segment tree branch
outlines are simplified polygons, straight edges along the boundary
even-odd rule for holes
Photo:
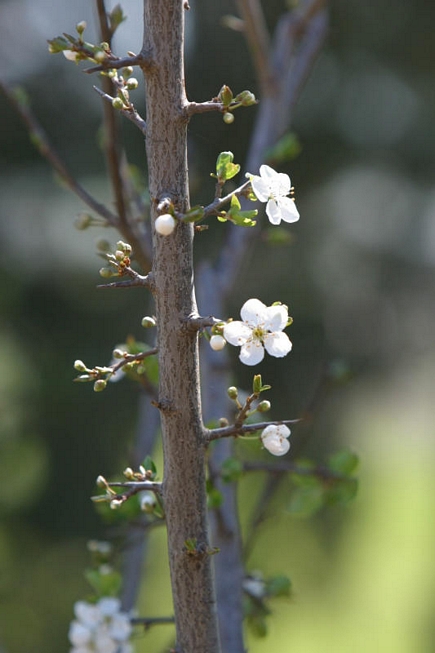
[[[146,122],[135,109],[133,104],[131,103],[128,107],[116,110],[137,126],[144,136],[146,136]],[[114,98],[110,95],[106,93],[98,87],[94,85],[95,90],[104,100],[112,105]]]
[[[279,426],[277,425],[285,424],[285,425],[298,423],[300,419],[295,419],[292,420],[266,421],[252,424],[234,425],[213,429],[207,431],[207,441],[211,441],[223,438],[235,436],[241,436],[261,430],[265,429],[267,426],[274,425]]]

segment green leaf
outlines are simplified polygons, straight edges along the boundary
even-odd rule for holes
[[[211,488],[207,490],[207,504],[208,508],[213,509],[218,508],[222,505],[223,501],[223,496],[221,492],[215,487],[211,487]]]
[[[151,471],[155,477],[156,474],[157,476],[157,469],[155,464],[152,458],[148,455],[147,455],[142,464],[142,466],[146,469],[144,470]]]
[[[253,386],[252,386],[254,395],[255,394],[257,394],[261,393],[261,388],[263,387],[262,382],[262,378],[260,374],[256,374],[258,375],[254,375],[253,380]]]
[[[232,152],[228,151],[224,151],[219,154],[216,163],[216,173],[218,180],[221,184],[237,175],[240,170],[240,165],[233,163],[234,156]]]
[[[63,36],[59,36],[47,41],[50,47],[49,48],[50,53],[54,54],[62,52],[63,50],[67,50],[71,49],[71,45],[66,38],[62,37]]]
[[[344,449],[335,453],[329,457],[328,464],[329,469],[339,474],[345,475],[349,475],[356,471],[359,461],[358,457],[353,453],[348,450]]]
[[[221,477],[224,483],[228,483],[236,481],[240,479],[242,475],[243,471],[243,465],[237,458],[231,457],[224,460],[221,466]]]
[[[333,484],[329,486],[325,492],[325,502],[329,505],[338,505],[342,506],[345,505],[355,498],[358,490],[358,480],[354,478],[344,479],[336,480]]]
[[[126,16],[124,14],[121,6],[118,3],[112,10],[109,14],[109,21],[112,33],[113,34],[122,22],[126,20]]]
[[[295,159],[300,154],[302,147],[297,137],[294,133],[289,132],[282,137],[274,146],[266,151],[265,155],[265,159],[270,162],[272,161],[276,164],[281,163]]]
[[[218,98],[223,104],[226,107],[230,105],[233,99],[233,94],[231,90],[227,85],[223,85],[219,92],[218,97]]]
[[[288,511],[295,516],[303,518],[309,517],[318,511],[324,504],[324,489],[321,483],[316,479],[313,480],[317,482],[307,485],[303,485],[295,488],[288,507]]]
[[[193,207],[184,215],[183,220],[185,222],[194,222],[198,221],[202,219],[204,215],[204,207],[200,205],[197,205]]]
[[[290,595],[291,585],[291,581],[287,576],[283,575],[279,575],[266,580],[266,591],[269,596],[277,597],[281,597],[283,596],[287,597]]]
[[[122,577],[120,573],[114,570],[107,573],[102,573],[97,569],[89,569],[85,571],[85,577],[99,598],[105,596],[118,596],[122,583]]]

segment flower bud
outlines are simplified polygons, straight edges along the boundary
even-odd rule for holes
[[[235,118],[233,114],[229,112],[225,112],[223,115],[223,120],[225,123],[226,124],[230,124],[234,122]]]
[[[98,252],[105,253],[109,252],[111,248],[111,246],[108,240],[103,238],[101,238],[96,241],[96,248]]]
[[[122,72],[125,77],[130,77],[133,73],[133,67],[131,66],[127,66],[129,67],[125,67]]]
[[[74,225],[77,230],[84,230],[91,226],[92,222],[92,216],[87,213],[80,213],[76,218],[74,222]]]
[[[153,317],[147,316],[146,316],[142,319],[141,324],[141,326],[144,328],[151,328],[156,326],[156,321]]]
[[[117,97],[115,97],[114,99],[113,97],[112,104],[113,108],[117,110],[121,110],[126,107],[125,106],[124,103],[121,98]]]
[[[97,63],[101,63],[106,60],[107,56],[106,52],[100,50],[96,52],[95,52],[93,56],[93,58]]]
[[[95,381],[93,388],[95,392],[99,392],[103,391],[106,387],[107,385],[107,381],[103,379],[97,379],[99,380]]]
[[[122,500],[117,499],[113,499],[110,503],[110,508],[114,510],[118,509],[122,506],[123,502]]]
[[[269,401],[265,400],[262,400],[257,407],[257,412],[261,412],[260,413],[269,411],[271,407],[271,403]]]
[[[124,252],[120,250],[116,250],[114,256],[115,254],[115,259],[119,262],[124,260],[125,256],[125,254]]]
[[[83,361],[82,361],[78,359],[74,363],[74,369],[80,372],[86,372],[87,370],[87,368]]]
[[[133,468],[127,467],[123,472],[124,476],[128,479],[130,479],[130,480],[134,478],[134,473],[132,469]]]
[[[131,254],[132,250],[132,249],[131,245],[121,240],[119,240],[116,244],[116,246],[118,250],[122,250],[124,253],[125,254]]]
[[[138,88],[138,80],[135,78],[131,77],[127,80],[126,85],[129,91],[130,90],[134,90]]]
[[[158,217],[155,221],[155,231],[161,235],[166,236],[170,235],[174,231],[176,224],[176,220],[169,214],[163,214]]]
[[[100,276],[104,278],[110,278],[115,275],[112,269],[107,267],[104,267],[99,270],[99,272]]]
[[[248,90],[245,90],[240,93],[236,96],[235,101],[239,102],[244,106],[249,106],[255,104],[257,102],[254,94]]]
[[[105,478],[101,475],[99,475],[96,480],[96,483],[97,487],[101,488],[105,488],[107,486],[107,482]]]
[[[238,390],[236,387],[232,386],[227,389],[227,393],[230,399],[235,400],[237,399],[238,395]]]
[[[226,345],[226,341],[223,337],[222,335],[213,335],[210,339],[210,346],[214,351],[218,351],[222,350],[225,346]]]
[[[76,26],[76,30],[81,36],[85,30],[87,26],[87,25],[86,21],[80,21]]]

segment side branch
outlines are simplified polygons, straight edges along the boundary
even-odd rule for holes
[[[133,104],[131,102],[128,107],[122,108],[117,110],[129,120],[139,128],[143,135],[146,135],[146,122],[135,109]],[[106,101],[112,105],[114,98],[110,95],[98,87],[94,85],[95,91]]]
[[[113,213],[105,206],[97,201],[70,173],[50,143],[48,138],[44,130],[30,108],[23,101],[19,99],[17,92],[7,87],[4,83],[0,82],[0,86],[8,99],[15,108],[25,124],[28,130],[32,141],[40,153],[50,164],[68,188],[74,193],[91,209],[106,220],[112,227],[118,227],[119,217]]]
[[[234,436],[241,436],[261,430],[262,430],[269,426],[274,425],[276,426],[284,424],[285,425],[298,423],[301,419],[296,419],[292,420],[285,420],[261,422],[252,424],[236,425],[232,425],[225,427],[218,428],[206,431],[206,437],[207,443],[217,439]]]
[[[82,71],[88,74],[127,67],[134,66],[138,66],[144,69],[150,68],[153,64],[154,61],[149,52],[142,50],[139,54],[121,58],[113,57],[109,57],[100,64],[100,65],[85,69]]]

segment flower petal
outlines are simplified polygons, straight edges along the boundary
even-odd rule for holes
[[[261,438],[268,437],[272,435],[277,435],[282,438],[288,438],[291,433],[290,429],[284,424],[271,424],[262,431]]]
[[[243,321],[253,327],[259,326],[264,324],[267,318],[267,308],[265,304],[259,300],[254,298],[246,301],[242,307],[240,313]]]
[[[281,304],[267,307],[267,319],[264,326],[267,331],[273,332],[282,331],[286,327],[288,319],[288,310],[287,306]]]
[[[285,356],[290,352],[292,348],[292,344],[288,337],[285,333],[281,332],[276,332],[268,334],[264,337],[264,345],[267,352],[272,356],[280,358]]]
[[[114,616],[119,612],[121,607],[121,603],[119,599],[114,597],[104,597],[99,600],[97,604],[101,612],[105,616]]]
[[[231,345],[238,346],[244,345],[247,341],[252,335],[252,330],[244,322],[238,321],[234,321],[228,323],[224,326],[223,333],[225,340],[231,344]]]
[[[288,440],[281,438],[277,435],[271,435],[266,438],[262,438],[263,444],[268,451],[274,455],[279,456],[285,455],[290,449],[290,444]]]
[[[254,366],[262,361],[264,357],[264,349],[262,344],[259,340],[255,340],[251,339],[245,344],[241,348],[239,357],[242,363],[250,366]]]
[[[270,187],[268,183],[259,176],[253,175],[250,180],[251,180],[251,185],[254,193],[258,201],[263,202],[267,202],[270,196]]]
[[[267,203],[266,208],[266,213],[271,224],[275,225],[279,225],[281,221],[282,217],[282,212],[276,200],[271,198]]]
[[[87,627],[83,624],[77,621],[72,621],[70,625],[69,632],[68,636],[71,644],[75,646],[81,646],[86,644],[91,641],[92,637],[92,633],[91,629]]]
[[[290,223],[298,221],[300,217],[300,215],[297,209],[294,201],[289,197],[279,197],[277,201],[280,212],[281,218],[284,222]]]

